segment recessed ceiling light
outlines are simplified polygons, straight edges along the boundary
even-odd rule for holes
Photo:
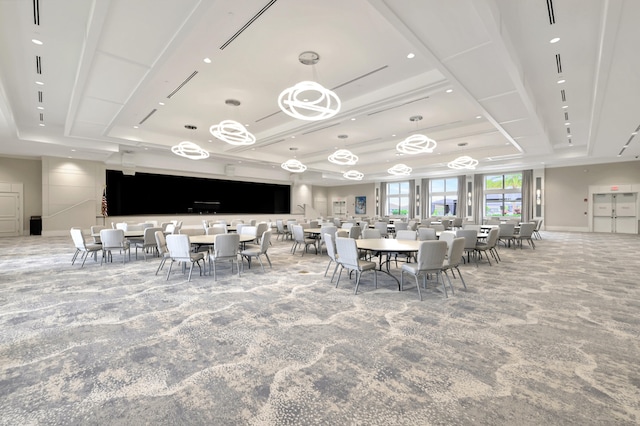
[[[37,109],[40,110],[44,110],[44,107],[40,106],[38,106]]]
[[[474,118],[479,119],[483,117],[480,115],[478,115]]]
[[[39,123],[40,128],[41,127],[45,127],[45,124],[43,123]]]
[[[71,149],[72,152],[76,152],[76,150],[75,149]]]
[[[213,61],[209,58],[207,57],[203,59],[204,62],[208,64],[209,64]]]
[[[560,79],[556,82],[559,84],[565,83],[566,80],[564,79]]]
[[[396,134],[393,134],[390,136],[395,137],[396,137]]]
[[[413,53],[409,53],[407,56],[408,59],[413,59],[415,56],[415,54]]]
[[[138,125],[134,125],[133,127],[134,129],[138,129],[140,127]]]
[[[41,40],[35,39],[30,40],[35,44],[38,45],[43,45],[43,42]]]
[[[159,102],[159,105],[163,106],[166,104],[163,102]]]
[[[572,136],[573,135],[569,134],[568,133],[567,138],[571,138]]]
[[[572,123],[569,122],[565,122],[565,125],[568,126]]]
[[[635,131],[630,134],[635,136],[636,134],[637,136],[637,133],[639,132]]]
[[[561,40],[560,39],[559,37],[554,37],[556,38],[552,38],[550,41],[551,45],[552,44],[556,43]]]
[[[568,107],[568,105],[563,105],[562,107],[563,109],[567,109]]]
[[[292,139],[296,138],[295,137],[295,135],[291,136]]]
[[[444,92],[448,93],[452,93],[453,91],[453,89],[448,89]]]
[[[355,116],[354,118],[351,118],[351,121],[355,121],[356,120]]]
[[[40,81],[39,81],[34,82],[38,85],[44,85],[44,83]]]

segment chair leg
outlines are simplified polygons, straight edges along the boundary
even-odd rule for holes
[[[261,260],[260,255],[258,255],[257,258],[258,259],[261,266],[262,272],[265,272],[263,264]]]
[[[461,281],[462,281],[465,291],[467,290],[467,287],[463,277],[458,267],[456,266],[455,268],[458,273],[459,276]],[[453,274],[453,271],[452,272]]]
[[[72,265],[73,265],[80,251],[80,249],[76,249],[76,250],[73,256],[72,261]]]
[[[337,289],[341,276],[342,272],[344,268],[342,265],[338,265],[341,267],[338,277],[338,278],[336,282],[336,286],[335,286]],[[335,270],[334,273],[335,275]]]
[[[418,275],[413,276],[415,277],[416,286],[418,291],[419,297],[419,298],[422,302],[422,297],[421,293],[420,286],[418,279]]]
[[[267,253],[265,252],[264,254],[269,264],[270,268],[272,268],[272,264],[269,257]]]
[[[188,278],[188,282],[192,281],[191,280],[192,273],[194,262],[190,262],[190,265]]]
[[[326,277],[329,269],[329,267],[333,261],[330,257],[329,263],[327,265],[325,272],[324,277]]]
[[[354,294],[357,294],[357,292],[359,285],[360,279],[362,274],[361,271],[357,270],[356,271],[356,282],[355,287]]]
[[[170,266],[168,270],[166,279],[168,282],[169,278],[171,271],[173,263],[174,262],[172,258],[172,262],[171,260]]]
[[[158,275],[158,273],[162,268],[163,267],[165,262],[166,262],[166,258],[164,257],[163,257],[156,271],[155,275]]]

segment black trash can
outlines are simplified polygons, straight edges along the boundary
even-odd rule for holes
[[[30,221],[30,235],[41,235],[42,231],[42,220],[41,216],[31,216]]]

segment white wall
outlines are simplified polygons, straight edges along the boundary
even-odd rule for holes
[[[328,216],[333,216],[332,209],[332,203],[336,200],[345,200],[347,209],[346,216],[366,216],[370,217],[375,216],[375,184],[371,183],[360,184],[332,187],[327,187],[326,191],[328,204]],[[363,214],[355,214],[355,196],[366,196],[366,212]]]

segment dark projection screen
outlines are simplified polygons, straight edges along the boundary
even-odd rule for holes
[[[174,214],[210,214],[217,213],[232,214],[237,213],[290,214],[290,185],[282,185],[211,179],[140,173],[133,175],[123,175],[121,171],[107,170],[106,179],[106,189],[109,215]]]

